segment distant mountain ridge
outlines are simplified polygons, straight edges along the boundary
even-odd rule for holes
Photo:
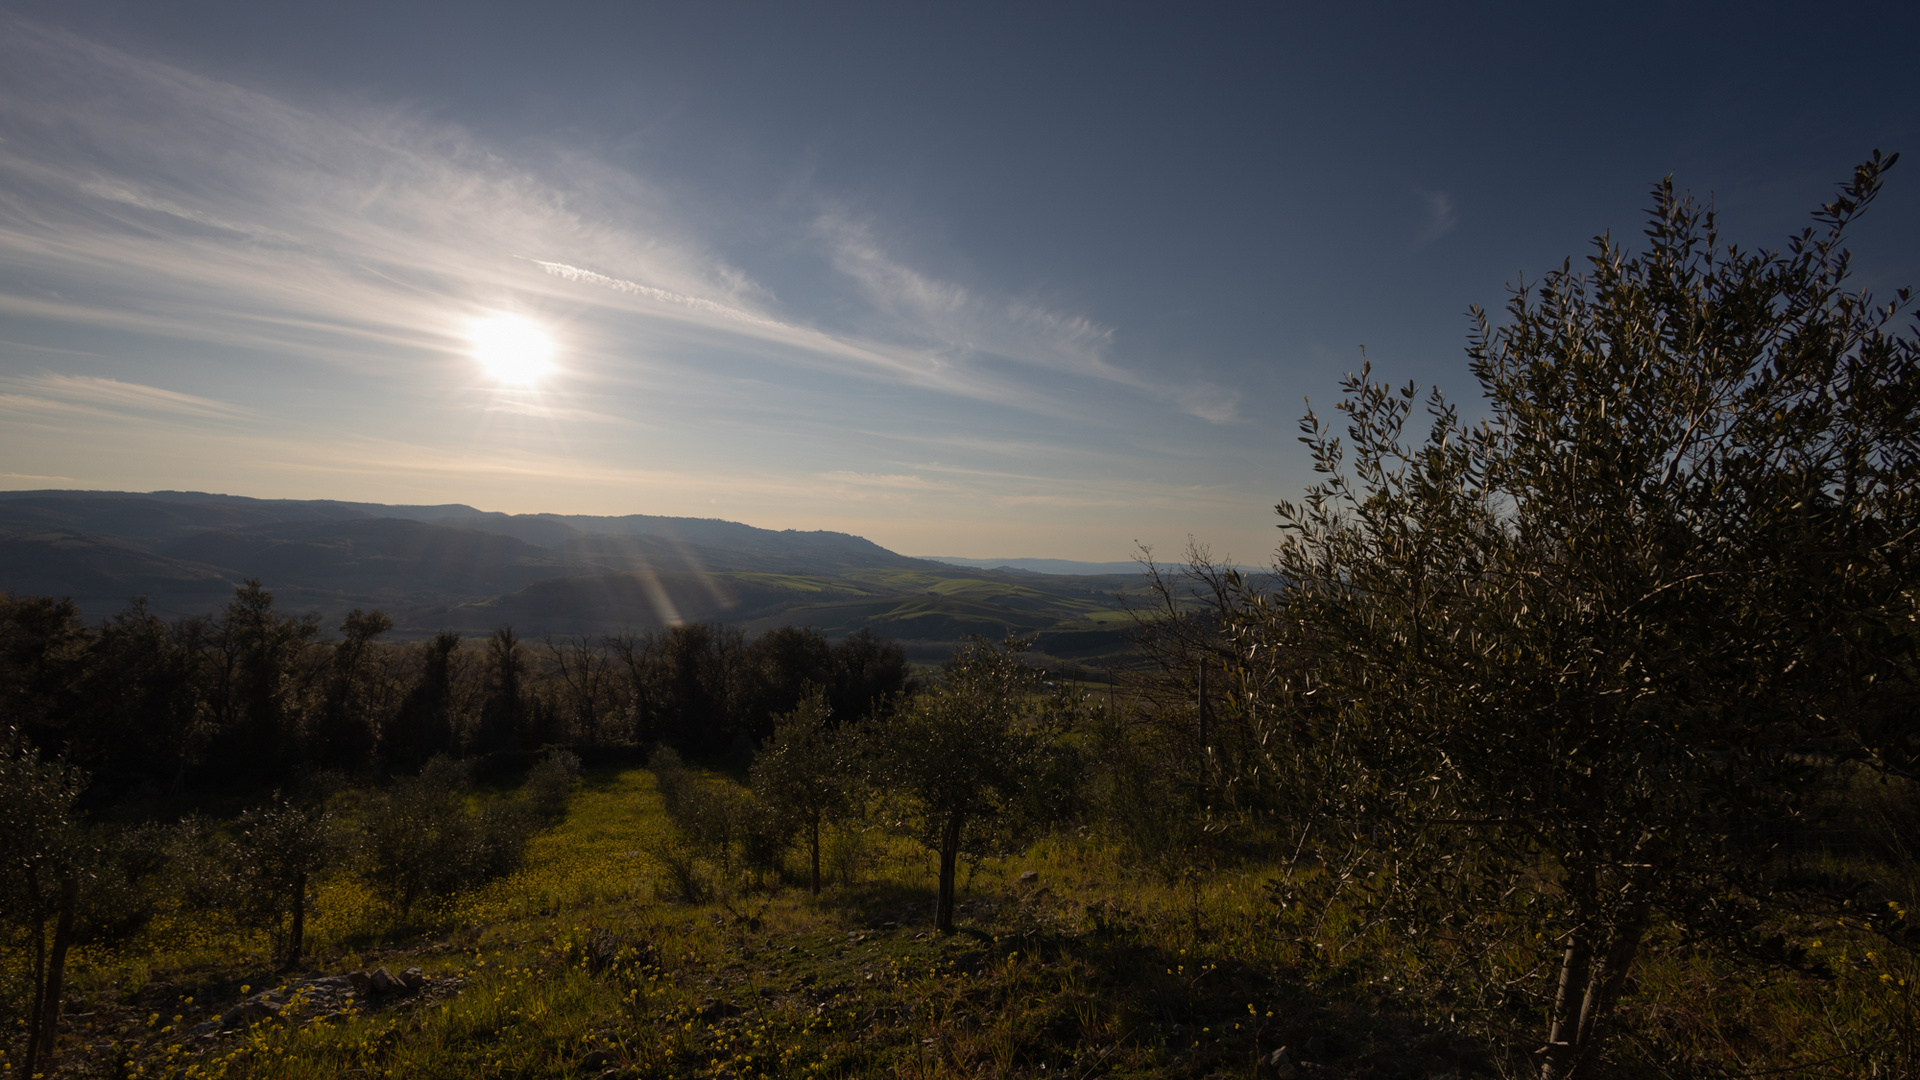
[[[917,556],[922,560],[972,568],[1061,576],[1091,576],[1144,575],[1148,564],[1139,560],[1123,562],[1091,562],[1072,560],[1037,558],[984,559],[948,556]],[[1272,572],[1268,568],[1238,564],[1226,564],[1219,568],[1236,570],[1246,575],[1267,575]],[[1178,572],[1182,566],[1160,562],[1158,567],[1164,572],[1170,570]]]
[[[1094,562],[1062,559],[1028,558],[985,559],[950,556],[930,556],[919,556],[924,560],[979,569],[1003,569],[1032,573],[1070,576],[1136,574],[1143,572],[1143,565],[1135,561],[1117,562]]]
[[[476,634],[509,624],[525,636],[600,634],[717,620],[755,632],[786,624],[815,626],[835,638],[865,627],[908,642],[917,655],[939,656],[963,635],[1037,634],[1079,659],[1114,653],[1124,647],[1115,594],[1139,587],[1138,567],[1102,576],[1075,562],[1069,576],[1016,566],[1001,572],[903,556],[861,537],[832,531],[770,530],[725,520],[641,515],[502,514],[459,504],[416,506],[317,500],[270,500],[192,492],[0,491],[0,592],[71,596],[89,620],[106,617],[139,596],[168,618],[216,612],[244,579],[259,578],[287,611],[314,611],[329,623],[353,608],[386,610],[404,637],[450,628]]]
[[[479,510],[466,504],[398,505],[320,500],[271,500],[197,492],[163,491],[148,493],[43,490],[0,492],[0,510],[0,527],[37,519],[47,525],[65,525],[121,540],[152,542],[211,527],[235,527],[296,521],[338,521],[365,518],[386,518],[465,527],[509,536],[546,547],[575,534],[656,536],[697,544],[755,551],[811,549],[857,552],[869,557],[916,562],[853,534],[827,531],[769,530],[726,520],[645,515],[605,516],[538,514],[513,515]],[[37,514],[26,513],[22,504],[33,507]]]

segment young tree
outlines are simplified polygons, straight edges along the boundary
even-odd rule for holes
[[[298,965],[304,953],[304,937],[312,879],[330,865],[339,852],[340,844],[332,814],[317,805],[299,805],[276,792],[269,805],[245,812],[236,823],[236,835],[229,846],[227,861],[244,920],[268,928],[277,946],[278,958],[288,970]]]
[[[81,836],[72,809],[86,783],[83,774],[57,762],[43,760],[17,729],[9,728],[0,743],[0,876],[0,911],[23,924],[34,949],[29,978],[32,999],[27,1011],[27,1040],[23,1077],[50,1071],[56,1046],[67,950],[72,940],[81,873]],[[50,944],[47,934],[49,921],[54,925]]]
[[[820,829],[823,822],[834,819],[852,808],[856,766],[851,729],[830,725],[831,711],[822,692],[814,691],[792,711],[776,718],[773,733],[754,760],[750,771],[752,790],[763,802],[804,831],[809,849],[810,892],[817,896],[820,891]]]
[[[1848,755],[1895,769],[1911,763],[1920,490],[1920,344],[1891,328],[1897,309],[1847,291],[1843,230],[1872,199],[1893,159],[1876,156],[1782,253],[1721,246],[1712,215],[1659,184],[1644,254],[1631,255],[1603,237],[1584,277],[1565,267],[1515,294],[1499,329],[1478,313],[1469,351],[1490,419],[1470,428],[1434,393],[1424,440],[1406,438],[1418,394],[1372,383],[1366,370],[1345,382],[1346,446],[1310,413],[1302,428],[1324,480],[1278,510],[1285,536],[1275,561],[1284,589],[1236,605],[1237,701],[1261,732],[1267,782],[1318,828],[1325,857],[1365,870],[1382,916],[1402,922],[1431,962],[1476,963],[1496,942],[1535,950],[1550,979],[1529,987],[1465,970],[1456,987],[1491,991],[1486,1006],[1544,1010],[1550,1027],[1537,1058],[1543,1077],[1576,1076],[1592,1066],[1654,916],[1752,951],[1751,922],[1768,895],[1766,824],[1792,817],[1809,771]]]
[[[977,639],[962,646],[946,666],[944,681],[908,703],[897,717],[877,733],[885,782],[913,804],[925,839],[940,857],[936,928],[943,933],[952,933],[956,863],[961,851],[998,837],[1004,848],[1028,826],[1046,821],[1057,808],[1057,795],[1070,771],[1057,738],[1066,716],[1040,695],[1040,672],[1018,659],[1026,643],[1011,641],[998,648]]]
[[[512,800],[487,800],[475,811],[464,805],[471,783],[466,766],[437,756],[416,776],[395,781],[363,817],[368,884],[405,919],[421,900],[448,896],[512,871],[519,864],[532,824],[524,807]]]
[[[578,756],[569,751],[557,748],[550,751],[530,770],[520,789],[520,795],[537,819],[551,821],[564,817],[572,792],[573,786],[580,776],[581,762]]]

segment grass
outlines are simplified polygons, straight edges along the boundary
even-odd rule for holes
[[[847,580],[798,575],[761,572],[726,571],[714,573],[714,577],[725,580],[740,580],[765,586],[806,593],[850,593],[856,591]]]
[[[260,938],[216,920],[167,913],[123,949],[78,951],[61,1075],[148,1077],[696,1077],[719,1080],[777,1077],[1255,1077],[1260,1058],[1285,1045],[1323,1076],[1488,1076],[1524,1070],[1523,1048],[1450,1018],[1444,1005],[1425,997],[1398,943],[1331,910],[1301,925],[1283,926],[1266,896],[1271,870],[1253,865],[1165,878],[1133,868],[1120,848],[1084,831],[1055,836],[1013,859],[983,861],[964,873],[959,933],[932,933],[933,857],[911,842],[871,831],[830,837],[836,882],[817,899],[794,887],[725,885],[710,904],[677,904],[649,852],[671,832],[646,771],[590,772],[561,822],[532,841],[523,869],[402,924],[350,876],[325,884],[316,905],[310,961],[318,972],[419,965],[434,981],[430,993],[319,1018],[290,1011],[223,1038],[189,1038],[187,1030],[280,979],[267,969]],[[1899,1075],[1898,1024],[1913,1029],[1914,954],[1876,945],[1853,919],[1794,927],[1834,969],[1830,979],[1716,964],[1668,940],[1642,966],[1629,1007],[1633,1030],[1608,1068],[1619,1075],[1721,1076],[1825,1059],[1798,1076]]]

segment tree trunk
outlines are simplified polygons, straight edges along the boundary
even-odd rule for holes
[[[816,813],[810,821],[810,887],[811,895],[818,897],[821,887],[820,854],[820,824],[819,817]]]
[[[949,816],[943,828],[940,851],[939,891],[936,912],[936,930],[943,934],[950,934],[954,932],[953,916],[955,873],[963,817],[957,813]]]
[[[1571,873],[1566,883],[1567,891],[1574,902],[1572,928],[1568,936],[1553,1007],[1547,1044],[1541,1050],[1541,1080],[1565,1080],[1572,1075],[1581,1050],[1578,1039],[1580,1012],[1589,981],[1593,951],[1593,914],[1596,910],[1593,870],[1581,867]]]
[[[53,1063],[57,1038],[60,1007],[64,988],[64,964],[71,939],[74,914],[77,904],[78,878],[70,875],[62,879],[59,913],[51,951],[47,958],[44,996],[41,1000],[39,1017],[31,1038],[37,1052],[30,1055],[28,1077],[49,1071]]]
[[[1587,1073],[1610,1011],[1622,992],[1650,920],[1651,907],[1648,889],[1652,866],[1645,862],[1637,865],[1625,890],[1625,909],[1600,953],[1595,930],[1578,930],[1564,962],[1554,1009],[1554,1022],[1542,1063],[1541,1080],[1576,1080]]]
[[[1592,975],[1582,1004],[1576,1041],[1578,1046],[1573,1065],[1573,1076],[1582,1075],[1594,1049],[1598,1045],[1605,1022],[1623,990],[1650,920],[1651,906],[1648,894],[1652,865],[1643,863],[1636,867],[1626,891],[1626,910],[1599,967]]]
[[[291,924],[286,959],[286,967],[290,970],[298,966],[303,954],[306,889],[308,876],[304,873],[296,874],[295,885],[292,900]]]
[[[45,934],[46,914],[40,890],[37,870],[30,865],[25,874],[30,909],[33,913],[33,930],[34,956],[31,976],[33,996],[28,1016],[28,1034],[23,1075],[29,1077],[36,1075],[40,1040],[39,1023],[45,1003],[47,946]]]
[[[1575,930],[1565,953],[1553,1008],[1552,1019],[1547,1045],[1542,1050],[1541,1080],[1563,1080],[1571,1076],[1581,1048],[1577,1039],[1580,1005],[1589,980],[1591,950],[1584,927]]]

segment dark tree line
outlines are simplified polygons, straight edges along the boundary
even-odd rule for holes
[[[383,774],[415,772],[433,756],[527,751],[550,745],[666,744],[692,757],[744,756],[772,731],[773,716],[792,711],[814,687],[838,716],[860,718],[906,691],[909,671],[901,648],[863,631],[837,643],[810,629],[786,627],[749,641],[738,630],[700,623],[652,633],[528,642],[504,627],[476,643],[449,631],[418,643],[383,642],[393,623],[384,613],[353,611],[330,636],[314,616],[282,613],[259,581],[249,581],[213,616],[166,621],[138,602],[97,626],[85,626],[72,602],[50,597],[0,596],[0,711],[39,752],[87,769],[102,792],[177,791],[187,783],[266,788],[304,769]]]

